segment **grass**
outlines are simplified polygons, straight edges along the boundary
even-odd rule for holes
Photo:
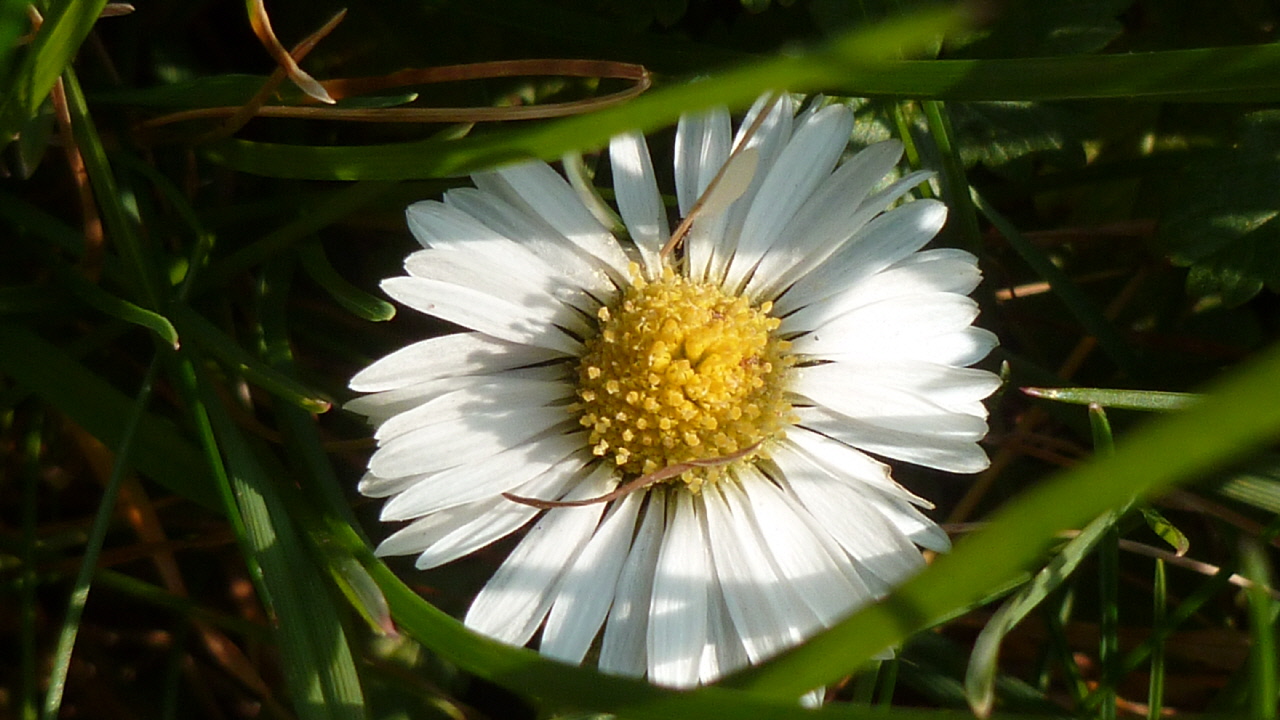
[[[271,28],[313,79],[371,78],[360,97],[338,98],[343,120],[309,99],[274,66],[259,4],[158,1],[121,16],[106,3],[47,2],[37,15],[11,0],[0,6],[0,448],[0,717],[254,718],[783,717],[1276,717],[1275,560],[1280,524],[1280,344],[1280,198],[1280,46],[1272,44],[1280,16],[1264,3],[1178,5],[1147,0],[1006,4],[980,15],[943,3],[732,0],[375,2],[349,8],[287,0],[270,3]],[[898,478],[937,503],[957,546],[891,595],[784,655],[693,692],[677,693],[559,663],[470,634],[455,618],[501,556],[492,550],[427,574],[373,557],[377,508],[353,493],[372,446],[367,428],[340,409],[351,374],[389,349],[448,329],[390,306],[375,290],[413,245],[401,219],[404,205],[468,183],[465,173],[514,158],[580,155],[591,174],[610,135],[638,127],[652,133],[658,167],[678,115],[719,103],[741,110],[762,91],[782,87],[852,104],[856,145],[906,133],[911,163],[934,169],[952,220],[937,242],[975,251],[985,272],[981,320],[1003,343],[986,365],[1008,379],[992,401],[991,469],[972,479],[898,467]],[[501,76],[490,66],[449,67],[530,59],[539,76]],[[794,698],[818,684],[832,688],[822,710],[801,710]],[[871,660],[889,645],[901,648],[892,661]]]

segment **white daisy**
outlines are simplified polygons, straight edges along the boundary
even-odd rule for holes
[[[979,308],[967,295],[981,278],[973,255],[954,249],[920,250],[942,227],[947,210],[934,199],[898,203],[929,175],[917,172],[884,184],[902,154],[898,142],[875,144],[840,164],[854,121],[844,106],[811,107],[797,116],[789,98],[758,100],[735,136],[726,110],[681,119],[676,135],[675,176],[679,214],[696,218],[682,241],[664,250],[672,234],[643,135],[621,135],[609,145],[614,189],[629,241],[611,235],[558,172],[538,161],[473,175],[475,186],[410,206],[407,223],[423,246],[404,263],[408,274],[382,283],[391,298],[467,330],[418,342],[379,360],[352,379],[351,388],[368,394],[347,405],[377,425],[378,448],[359,487],[365,495],[387,498],[382,519],[407,522],[378,547],[383,555],[417,554],[420,569],[449,562],[532,525],[473,602],[464,622],[480,632],[519,646],[534,640],[548,656],[578,664],[595,648],[599,668],[677,688],[706,683],[793,646],[885,592],[923,565],[919,548],[947,549],[947,536],[916,508],[930,504],[900,487],[877,456],[965,474],[986,468],[984,399],[998,386],[995,374],[965,367],[983,358],[996,343],[993,334],[971,326]]]

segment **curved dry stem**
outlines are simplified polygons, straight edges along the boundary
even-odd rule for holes
[[[649,487],[659,482],[677,477],[688,470],[703,467],[713,467],[727,464],[743,458],[758,449],[761,443],[757,442],[744,449],[731,454],[714,458],[687,461],[671,465],[647,475],[641,476],[616,488],[609,493],[596,497],[573,501],[552,501],[516,495],[511,493],[502,493],[503,497],[513,502],[541,509],[549,509],[561,507],[578,507],[609,502],[632,493]]]
[[[280,69],[246,105],[194,109],[169,114],[146,121],[140,127],[151,128],[189,120],[233,116],[232,120],[213,134],[199,139],[205,141],[226,137],[253,117],[294,118],[338,121],[422,123],[451,122],[491,122],[553,118],[589,112],[626,101],[643,93],[652,85],[649,73],[643,66],[628,63],[582,60],[517,60],[403,70],[378,77],[327,80],[321,84],[335,97],[341,99],[392,88],[452,81],[502,77],[540,76],[592,77],[629,80],[634,84],[625,89],[594,98],[533,106],[509,107],[391,108],[339,108],[302,105],[265,105],[266,101],[285,76]]]

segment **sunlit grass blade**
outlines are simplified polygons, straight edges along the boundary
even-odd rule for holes
[[[667,86],[619,107],[526,129],[499,132],[455,142],[428,140],[392,145],[352,147],[308,147],[235,140],[222,141],[208,149],[211,158],[245,172],[276,177],[353,180],[430,178],[461,175],[481,168],[531,157],[553,160],[567,152],[603,147],[611,136],[631,129],[653,131],[670,124],[683,112],[693,112],[720,104],[741,109],[763,91],[784,87],[796,92],[822,91],[863,97],[888,95],[943,100],[1048,100],[1098,98],[1199,101],[1248,100],[1280,96],[1280,79],[1270,70],[1280,63],[1280,48],[1271,44],[1138,53],[984,60],[897,60],[900,46],[921,47],[963,20],[947,13],[921,13],[897,18],[892,26],[863,28],[809,52],[763,61],[719,74],[716,82]]]
[[[1070,541],[1022,588],[993,614],[975,640],[965,678],[965,697],[975,714],[981,717],[988,717],[994,709],[999,650],[1003,638],[1033,610],[1067,581],[1079,565],[1093,550],[1116,521],[1115,513],[1107,513],[1090,522],[1077,536]]]
[[[1031,387],[1021,389],[1024,393],[1033,397],[1066,403],[1084,405],[1095,404],[1105,408],[1130,410],[1167,411],[1181,410],[1191,406],[1201,398],[1198,394],[1190,393],[1136,390],[1062,387]]]
[[[30,390],[109,447],[117,447],[123,438],[121,432],[130,411],[131,400],[99,376],[55,346],[20,325],[0,321],[0,370],[15,382]],[[136,468],[175,493],[210,507],[218,507],[218,501],[198,451],[168,419],[146,413],[140,420],[136,441],[137,453],[133,461]]]
[[[1273,453],[1265,453],[1237,472],[1233,474],[1214,488],[1218,494],[1274,514],[1280,514],[1280,457]]]
[[[1186,535],[1161,513],[1155,509],[1150,507],[1141,508],[1141,513],[1149,529],[1172,547],[1178,556],[1185,555],[1190,547],[1190,542]]]
[[[1121,370],[1130,375],[1135,375],[1139,368],[1138,360],[1127,341],[1090,298],[1046,255],[1032,243],[1014,226],[973,190],[971,196],[977,208],[1006,240],[1012,248],[1040,277],[1044,279],[1076,319],[1090,335],[1094,336],[1105,353]]]
[[[153,360],[142,381],[141,386],[121,429],[120,443],[115,447],[112,468],[85,544],[85,548],[53,652],[42,716],[48,720],[55,720],[59,715],[73,652],[85,605],[88,599],[94,574],[110,524],[114,517],[117,498],[125,475],[132,470],[138,429],[151,396],[152,388],[159,366],[158,360]]]
[[[681,692],[656,687],[644,681],[603,674],[585,668],[558,663],[528,649],[512,647],[473,632],[420,597],[375,556],[350,526],[333,516],[315,519],[315,527],[324,526],[324,540],[344,549],[366,568],[385,596],[400,631],[468,672],[534,699],[545,710],[588,708],[631,720],[700,720],[711,717],[767,718],[771,720],[842,718],[849,720],[885,720],[883,709],[836,704],[813,710],[804,708],[794,701],[756,695],[714,686]],[[969,711],[893,709],[896,720],[961,720],[972,717]]]
[[[366,717],[363,697],[353,659],[337,610],[297,532],[273,478],[284,477],[284,472],[263,466],[264,455],[256,452],[228,415],[206,378],[198,381],[199,407],[207,414],[217,446],[211,449],[224,457],[225,468],[223,497],[231,500],[226,513],[240,517],[240,523],[234,523],[242,550],[257,571],[252,574],[260,597],[276,622],[276,634],[294,707],[304,720],[357,719]]]
[[[978,601],[993,587],[1010,580],[1037,561],[1058,532],[1084,524],[1096,515],[1212,469],[1235,454],[1272,439],[1280,428],[1280,404],[1273,401],[1280,388],[1280,347],[1274,347],[1215,386],[1201,404],[1183,413],[1167,416],[1125,437],[1113,457],[1089,462],[1029,490],[993,515],[988,525],[958,543],[952,553],[945,555],[882,601],[866,607],[809,642],[766,663],[727,679],[726,683],[772,695],[797,697],[809,688],[824,685],[861,666],[873,654]]]
[[[330,409],[331,401],[318,392],[306,387],[300,382],[274,369],[244,349],[205,318],[187,307],[175,306],[173,316],[185,337],[236,372],[242,373],[247,380],[278,396],[284,400],[310,412],[322,413]]]
[[[953,231],[954,241],[969,252],[980,253],[982,241],[976,209],[970,196],[970,188],[956,142],[956,138],[945,106],[939,100],[924,101],[922,105],[929,131],[928,137],[936,146],[941,165],[940,180],[943,200],[948,205],[948,225],[959,230]]]

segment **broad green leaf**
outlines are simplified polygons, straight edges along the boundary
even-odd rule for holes
[[[1051,3],[1031,2],[1011,3],[1000,7],[993,26],[980,39],[967,45],[963,50],[965,57],[1002,58],[1061,56],[1100,51],[1119,35],[1123,28],[1117,17],[1133,4],[1133,0],[1060,0]]]
[[[1245,115],[1238,124],[1236,143],[1231,147],[1212,150],[1192,160],[1170,185],[1159,227],[1159,238],[1174,264],[1189,266],[1188,291],[1195,297],[1218,296],[1226,306],[1236,306],[1250,299],[1265,286],[1280,292],[1280,111],[1266,110]]]

